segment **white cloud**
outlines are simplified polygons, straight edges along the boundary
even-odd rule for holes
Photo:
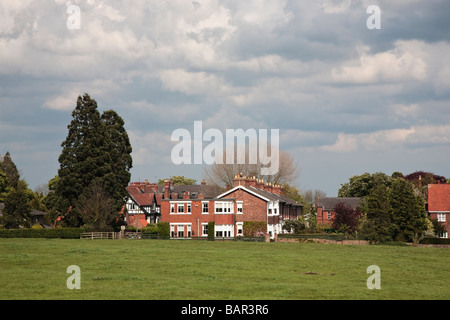
[[[328,152],[337,152],[339,153],[344,152],[352,152],[356,150],[358,146],[358,141],[357,139],[354,135],[350,134],[339,133],[336,142],[334,143],[336,144],[323,146],[319,148],[320,150]]]
[[[357,83],[361,84],[378,82],[405,81],[422,81],[426,79],[427,75],[427,64],[417,52],[411,51],[412,47],[404,42],[398,42],[396,48],[391,50],[371,55],[368,52],[368,47],[360,48],[360,56],[358,61],[353,61],[351,64],[333,68],[332,71],[332,77],[334,81],[339,82]]]

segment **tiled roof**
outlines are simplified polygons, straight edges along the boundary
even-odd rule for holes
[[[450,212],[450,184],[428,184],[428,212],[437,211],[446,211]]]
[[[341,202],[352,207],[354,209],[358,208],[360,206],[360,202],[361,198],[357,197],[327,197],[325,198],[319,199],[319,206],[323,207],[323,210],[332,211],[333,211],[336,205],[337,204]]]

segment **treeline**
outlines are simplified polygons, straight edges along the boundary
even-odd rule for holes
[[[405,176],[397,171],[390,176],[383,173],[365,174],[352,176],[347,183],[342,184],[338,192],[339,197],[362,197],[361,207],[356,209],[340,204],[336,209],[336,216],[332,227],[346,234],[362,234],[367,239],[373,242],[388,242],[392,241],[405,242],[418,242],[426,236],[436,236],[443,232],[443,226],[436,221],[430,220],[427,216],[425,204],[427,200],[427,183],[447,183],[447,178],[422,171],[418,171]]]

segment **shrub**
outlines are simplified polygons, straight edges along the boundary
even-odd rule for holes
[[[215,232],[214,223],[215,222],[212,221],[208,222],[208,234],[207,239],[210,241],[214,241],[215,237]]]
[[[434,238],[430,237],[428,238],[423,238],[420,242],[420,244],[443,244],[450,245],[450,239],[442,238]]]
[[[51,238],[74,239],[79,239],[81,234],[86,231],[82,228],[57,228],[55,229],[0,229],[0,237],[3,238]]]
[[[256,237],[261,236],[267,233],[267,223],[264,221],[244,221],[243,226],[243,231],[244,237]]]

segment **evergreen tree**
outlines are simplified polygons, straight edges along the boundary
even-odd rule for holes
[[[101,118],[106,127],[106,134],[110,145],[109,148],[109,152],[112,163],[112,171],[104,177],[105,190],[115,199],[116,210],[120,210],[121,205],[122,206],[127,195],[126,187],[127,187],[131,177],[130,170],[132,167],[132,159],[131,155],[132,149],[127,132],[124,127],[124,120],[113,110],[108,110],[102,114]]]
[[[378,242],[384,242],[392,240],[390,227],[391,223],[392,208],[390,203],[389,192],[386,184],[382,181],[378,180],[370,194],[366,197],[364,206],[365,218],[362,227],[362,233],[365,234],[369,241]]]
[[[63,149],[59,158],[60,168],[58,172],[59,178],[56,183],[54,200],[58,205],[66,202],[71,206],[75,206],[80,196],[93,181],[100,179],[105,190],[113,199],[116,206],[114,210],[118,211],[123,203],[130,177],[129,171],[131,167],[131,148],[126,131],[123,126],[124,122],[114,111],[110,110],[101,115],[97,109],[97,102],[87,94],[78,97],[76,107],[72,113],[73,118],[68,127],[68,134],[62,145]],[[73,223],[78,220],[73,218]]]
[[[9,183],[8,179],[2,170],[0,168],[0,202],[4,202],[6,195],[9,191]]]
[[[426,214],[423,202],[420,196],[415,196],[412,184],[406,180],[402,179],[395,179],[392,183],[390,194],[390,204],[392,208],[391,223],[392,238],[397,241],[411,241],[415,242],[419,241],[427,229]]]
[[[5,155],[3,159],[4,160],[0,162],[0,168],[6,176],[7,177],[9,182],[9,186],[15,189],[17,189],[18,185],[18,182],[20,178],[20,175],[17,168],[15,164],[12,160],[9,150]]]
[[[7,195],[5,201],[5,206],[3,210],[2,223],[5,228],[31,227],[31,214],[32,209],[30,205],[31,195],[28,189],[23,187],[19,181],[17,189],[12,189]]]

